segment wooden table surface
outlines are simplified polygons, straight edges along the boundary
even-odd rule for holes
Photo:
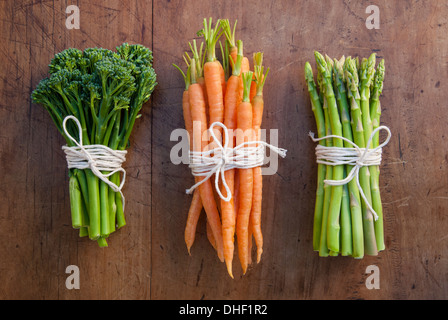
[[[0,1],[0,32],[2,43],[0,50],[0,173],[0,299],[7,299],[312,299],[448,299],[448,111],[448,6],[445,1],[289,1],[283,0],[183,1],[75,0],[80,12],[80,29],[68,29],[66,25],[68,1],[8,1]],[[237,36],[244,41],[245,53],[264,51],[264,64],[271,69],[265,90],[266,108],[263,127],[279,129],[278,145],[289,150],[287,157],[280,160],[277,174],[265,177],[262,229],[266,240],[261,263],[252,266],[244,277],[235,263],[235,280],[230,278],[206,238],[204,218],[200,220],[196,241],[189,257],[184,243],[183,234],[190,197],[183,191],[194,182],[186,165],[174,165],[170,160],[170,150],[177,142],[170,141],[171,131],[183,127],[181,104],[183,80],[171,64],[182,64],[181,56],[202,25],[202,18],[238,20]],[[127,226],[111,236],[108,248],[100,249],[95,242],[80,237],[70,224],[67,167],[61,146],[65,143],[42,107],[31,103],[30,94],[40,80],[48,74],[48,62],[57,53],[68,47],[84,48],[98,46],[112,49],[124,42],[140,43],[152,49],[159,83],[133,132],[125,168],[128,174],[125,187]],[[313,50],[338,58],[343,55],[366,57],[373,52],[386,60],[386,76],[382,100],[382,123],[390,127],[393,136],[384,151],[380,185],[384,204],[386,250],[377,256],[356,260],[346,257],[320,258],[312,249],[312,228],[316,178],[314,147],[307,134],[316,128],[303,75],[304,63],[309,60],[315,67]],[[80,267],[80,290],[66,288],[67,269],[70,264]],[[368,29],[366,7],[376,4],[380,11],[380,29]],[[380,273],[380,289],[366,288],[367,266],[376,265]]]

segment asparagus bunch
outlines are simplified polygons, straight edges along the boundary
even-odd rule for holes
[[[316,84],[310,62],[305,63],[305,77],[316,122],[318,138],[330,135],[340,136],[356,144],[361,148],[365,148],[373,130],[379,126],[381,113],[380,98],[383,89],[384,69],[384,59],[376,66],[376,57],[374,53],[360,62],[358,58],[342,57],[338,60],[323,55],[316,51],[315,56],[317,69]],[[379,166],[361,167],[359,173],[360,186],[370,205],[379,217],[375,222],[373,214],[363,199],[355,178],[344,185],[333,186],[324,183],[324,180],[343,180],[352,169],[352,165],[335,165],[318,164],[316,197],[313,232],[313,248],[321,257],[342,255],[360,259],[367,255],[377,255],[379,251],[384,250],[383,212],[379,187]],[[329,147],[352,148],[350,143],[336,137],[320,140],[318,144]],[[369,148],[376,148],[379,144],[379,137],[376,133]]]

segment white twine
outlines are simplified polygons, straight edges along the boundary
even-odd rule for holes
[[[71,115],[64,118],[63,123],[63,129],[68,138],[77,145],[72,147],[64,146],[62,148],[66,154],[67,163],[69,169],[73,168],[80,169],[90,169],[93,173],[96,176],[108,185],[112,190],[121,194],[123,207],[123,212],[125,205],[125,198],[122,189],[125,183],[126,171],[122,168],[122,164],[126,159],[127,150],[114,150],[104,145],[99,144],[91,145],[83,145],[82,138],[82,127],[78,119]],[[79,142],[70,135],[66,127],[66,123],[69,119],[73,120],[77,124],[79,132]],[[123,172],[122,180],[119,186],[109,180],[108,177],[118,172]],[[106,171],[109,172],[105,174],[101,171]]]
[[[213,149],[204,151],[189,151],[190,161],[189,165],[193,176],[205,177],[185,192],[190,195],[196,188],[210,178],[215,173],[215,187],[220,198],[227,202],[231,200],[231,193],[225,178],[225,171],[233,169],[248,169],[257,167],[263,165],[266,146],[278,154],[282,157],[286,157],[287,150],[271,145],[263,141],[251,141],[242,143],[234,148],[228,148],[229,136],[227,127],[222,122],[214,122],[209,129],[211,136],[216,143],[217,147]],[[223,128],[224,144],[223,146],[216,137],[213,129],[216,126]],[[221,179],[226,192],[226,197],[221,192],[219,186],[219,179]]]
[[[353,167],[345,179],[339,180],[324,180],[325,185],[338,186],[347,184],[355,177],[360,194],[366,204],[373,214],[376,222],[378,215],[372,207],[364,193],[359,181],[359,171],[361,167],[370,166],[378,166],[381,164],[382,156],[382,147],[388,144],[391,138],[391,132],[389,128],[385,126],[380,126],[372,132],[366,145],[366,148],[361,148],[348,139],[341,136],[331,135],[319,138],[314,138],[314,133],[310,132],[309,134],[312,140],[316,142],[326,139],[337,138],[347,142],[353,146],[353,148],[330,147],[319,145],[316,146],[316,162],[321,164],[334,166],[341,165],[352,165]],[[375,134],[381,130],[386,130],[388,133],[386,140],[374,149],[369,149],[369,147]]]

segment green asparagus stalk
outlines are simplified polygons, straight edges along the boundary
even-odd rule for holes
[[[324,198],[324,181],[326,173],[326,165],[322,164],[318,164],[317,173],[317,182],[316,197],[313,228],[313,248],[315,251],[319,251],[321,234],[322,221]],[[322,105],[314,79],[312,67],[308,61],[305,65],[305,76],[311,101],[311,106],[315,117],[317,132],[319,138],[325,136],[325,120]],[[325,140],[321,140],[318,144],[325,146],[326,144]]]
[[[378,165],[371,168],[371,182],[372,202],[372,206],[379,218],[374,223],[376,239],[378,251],[381,251],[385,249],[384,237],[383,214],[382,203],[379,185],[379,181],[380,169]],[[370,115],[372,123],[372,129],[374,130],[379,127],[380,123],[381,110],[381,106],[379,98],[382,92],[385,68],[384,65],[384,58],[378,64],[372,84],[371,88],[370,107]],[[377,132],[374,136],[371,148],[375,148],[379,146],[379,133]]]
[[[341,216],[341,229],[350,229],[352,233],[350,237],[347,230],[342,232],[342,236],[352,238],[352,256],[356,258],[362,258],[364,254],[364,249],[361,200],[358,187],[355,180],[351,180],[348,184],[347,191],[348,191],[350,207],[350,216],[351,220],[344,219],[344,222]],[[349,104],[348,100],[344,67],[346,63],[346,59],[344,57],[339,61],[334,59],[334,84],[337,101],[341,117],[343,136],[350,141],[354,142],[353,137]],[[352,170],[353,166],[347,164],[344,179],[351,170]],[[344,147],[348,148],[352,148],[352,145],[348,142],[344,140]],[[343,254],[347,254],[350,247],[346,249],[341,248]],[[348,247],[348,240],[341,241],[341,244],[346,244]],[[343,210],[341,214],[347,214]]]
[[[339,250],[342,256],[351,256],[353,251],[352,238],[352,234],[350,202],[348,195],[349,194],[347,185],[342,185],[342,193],[340,213],[339,222],[340,220],[340,232],[339,230],[340,238],[340,246]],[[347,100],[345,90],[345,86],[343,82],[342,69],[339,68],[339,61],[336,59],[331,60],[327,55],[326,57],[327,65],[332,67],[332,73],[333,89],[336,100],[343,135],[345,138],[344,125],[348,125],[351,133],[349,114],[341,108],[341,104],[347,103]],[[346,166],[344,164],[343,169],[343,177],[345,178],[347,174]],[[346,142],[344,140],[342,145],[346,146]],[[341,61],[345,60],[345,57],[341,57]],[[334,255],[336,255],[335,251]]]
[[[320,235],[319,254],[322,257],[327,257],[330,251],[327,244],[327,230],[328,216],[330,208],[331,196],[332,190],[332,186],[324,183],[324,200],[322,212],[321,229]],[[324,118],[326,131],[325,135],[331,135],[332,133],[330,123],[328,108],[326,99],[324,99],[323,104]],[[325,173],[325,179],[330,180],[333,178],[333,166],[327,165]],[[333,145],[332,139],[326,139],[326,147],[332,147]]]
[[[375,75],[375,70],[376,56],[374,52],[368,59],[363,59],[361,66],[360,75],[360,87],[361,107],[362,119],[364,130],[364,137],[366,144],[368,141],[372,133],[373,129],[372,121],[370,115],[370,87]]]
[[[331,256],[332,252],[328,249],[327,242],[327,226],[328,214],[330,205],[332,186],[325,184],[323,185],[324,191],[324,202],[322,210],[322,217],[320,234],[319,249],[319,256],[324,257]],[[331,129],[327,103],[324,94],[324,85],[323,76],[319,69],[317,69],[317,74],[316,78],[319,91],[319,99],[321,103],[324,116],[324,121],[325,135],[331,135],[332,133]],[[325,165],[325,179],[333,179],[333,166]],[[329,147],[333,146],[332,139],[325,139],[325,145]]]
[[[361,69],[361,85],[360,89],[361,101],[361,108],[364,130],[365,140],[367,144],[373,132],[373,126],[370,114],[370,88],[375,75],[376,54],[372,53],[368,59],[364,59]],[[378,213],[373,206],[381,206],[381,201],[379,187],[377,180],[379,174],[378,170],[378,166],[370,166],[368,169],[370,173],[371,195],[371,204],[378,216]],[[377,251],[381,249],[378,248],[378,242],[382,245],[382,241],[377,238],[378,230],[375,230],[376,247]],[[366,148],[373,148],[373,139],[370,145],[366,144]],[[376,229],[375,224],[378,228],[378,223],[373,220],[374,229]]]
[[[323,90],[328,109],[331,131],[333,135],[342,136],[342,128],[332,82],[332,68],[330,59],[327,61],[320,53],[316,51],[315,56],[318,68],[322,75],[323,85]],[[330,204],[328,215],[327,240],[328,249],[335,252],[339,252],[340,248],[340,216],[342,199],[343,185],[338,186],[332,186]],[[333,167],[333,180],[342,180],[344,177],[344,166],[339,165]],[[333,141],[333,145],[337,147],[343,147],[343,141],[336,137]]]
[[[365,125],[363,119],[365,115],[363,115],[360,107],[362,99],[360,91],[364,90],[363,94],[366,95],[365,88],[366,82],[364,79],[364,88],[362,82],[360,86],[359,85],[358,71],[356,68],[356,60],[352,59],[347,61],[345,72],[348,89],[349,87],[348,96],[350,100],[352,122],[351,122],[355,145],[361,148],[366,148],[365,133]],[[377,248],[374,229],[372,213],[364,201],[361,202],[363,213],[363,228],[364,240],[365,254],[372,255],[377,255]],[[361,167],[359,171],[359,176],[360,184],[364,194],[371,205],[370,171],[369,173],[368,167]],[[366,69],[366,63],[364,63],[363,69]],[[367,76],[366,72],[363,73]]]
[[[346,183],[343,187],[342,199],[341,208],[341,214],[340,218],[341,224],[341,243],[340,248],[341,246],[340,252],[342,256],[353,256],[353,238],[352,229],[350,201],[349,191],[349,187]],[[344,166],[344,174],[346,177],[346,166]]]

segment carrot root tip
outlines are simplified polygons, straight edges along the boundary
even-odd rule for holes
[[[263,249],[262,251],[261,249],[257,251],[257,264],[261,261],[261,257]]]

